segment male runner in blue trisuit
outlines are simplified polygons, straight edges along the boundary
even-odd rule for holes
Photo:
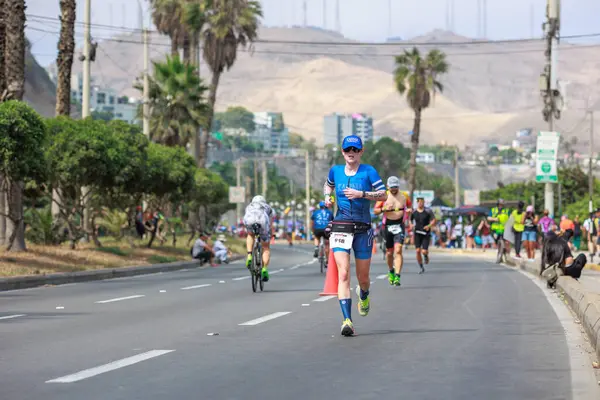
[[[326,206],[330,207],[332,203],[331,195],[334,189],[338,204],[338,210],[331,227],[330,245],[333,250],[335,259],[338,269],[338,296],[343,315],[341,334],[345,336],[353,336],[354,330],[351,315],[350,274],[350,250],[353,249],[356,261],[356,273],[359,284],[356,289],[359,297],[358,310],[362,316],[366,316],[370,308],[369,294],[370,282],[369,274],[373,243],[373,233],[371,226],[370,201],[386,200],[387,196],[385,186],[376,170],[370,165],[360,163],[361,158],[364,151],[362,141],[358,136],[352,135],[344,138],[342,145],[342,151],[345,161],[345,165],[336,165],[331,168],[324,189]]]

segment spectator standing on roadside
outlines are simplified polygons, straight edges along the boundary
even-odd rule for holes
[[[581,247],[581,242],[582,230],[579,215],[577,215],[574,220],[573,222],[574,226],[573,232],[573,245],[576,251],[578,251]]]
[[[482,244],[482,248],[485,250],[487,247],[492,248],[494,244],[494,240],[491,234],[491,230],[490,225],[486,218],[483,218],[480,223],[478,227],[478,231],[480,232]]]
[[[522,240],[522,236],[524,229],[524,223],[523,225],[525,215],[524,208],[524,202],[519,200],[517,209],[512,212],[512,216],[514,220],[513,225],[514,239],[514,243],[515,253],[517,258],[521,258],[520,253]]]
[[[595,221],[595,217],[594,212],[590,213],[588,218],[584,221],[583,226],[584,233],[586,236],[588,247],[589,254],[590,258],[590,262],[593,262],[593,259],[596,252],[596,243],[594,239],[597,234],[596,226]]]
[[[543,215],[543,217],[539,220],[538,225],[542,234],[542,239],[544,239],[549,233],[553,232],[553,227],[556,225],[553,219],[549,217],[549,212],[548,210],[544,210]]]
[[[534,208],[531,204],[527,208],[523,218],[523,224],[524,228],[522,236],[522,240],[529,260],[535,260],[535,254],[537,238],[537,231],[538,217],[535,215]]]

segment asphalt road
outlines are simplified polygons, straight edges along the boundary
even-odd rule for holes
[[[530,279],[520,273],[470,257],[434,254],[425,275],[418,275],[413,253],[408,251],[402,287],[392,288],[383,277],[387,270],[379,253],[374,257],[371,313],[360,318],[353,303],[356,337],[340,337],[341,311],[336,298],[318,296],[324,281],[307,248],[274,247],[271,278],[263,293],[252,293],[247,271],[241,263],[221,267],[0,293],[0,396],[1,400],[31,399],[128,399],[371,399],[572,399],[571,367],[565,331],[545,295]]]

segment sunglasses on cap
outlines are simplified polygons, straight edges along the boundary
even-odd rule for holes
[[[362,150],[352,146],[342,150],[344,151],[343,152],[347,153],[349,152],[358,153]]]

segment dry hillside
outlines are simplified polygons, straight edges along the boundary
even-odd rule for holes
[[[316,29],[300,28],[263,28],[260,33],[261,40],[277,40],[322,43],[318,44],[290,44],[256,43],[254,53],[241,52],[235,66],[223,76],[219,90],[217,109],[223,109],[230,105],[243,105],[252,110],[281,111],[292,129],[306,136],[321,140],[323,115],[333,111],[371,113],[375,119],[376,134],[404,138],[412,126],[412,115],[404,100],[395,93],[392,82],[393,56],[407,47],[401,41],[390,45],[366,46],[333,46],[326,42],[352,42],[337,34]],[[539,112],[541,104],[537,90],[538,77],[544,63],[542,42],[478,44],[473,41],[469,44],[439,45],[448,55],[452,71],[442,80],[447,90],[436,98],[435,105],[424,113],[423,138],[425,142],[433,143],[445,140],[451,143],[467,143],[493,137],[506,142],[513,136],[516,129],[545,127]],[[130,42],[102,42],[92,71],[98,80],[126,94],[139,95],[131,86],[133,79],[141,73],[143,52],[138,34],[122,38]],[[597,95],[590,90],[600,81],[600,52],[594,47],[577,48],[564,42],[561,46],[560,69],[561,78],[570,81],[568,92],[573,104],[580,108],[584,97]],[[447,32],[436,31],[411,41],[423,43],[422,50],[432,48],[431,43],[466,42],[470,40]],[[150,54],[153,60],[161,60],[169,50],[167,37],[153,36]],[[580,111],[566,111],[565,119],[575,114],[580,115]],[[206,76],[210,73],[203,65],[202,74]],[[77,61],[73,68],[77,71],[82,67]],[[574,131],[576,135],[584,132]]]

